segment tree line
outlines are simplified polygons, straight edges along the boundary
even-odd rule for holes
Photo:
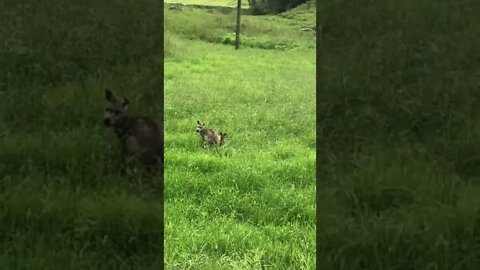
[[[248,0],[251,11],[253,15],[277,14],[284,12],[308,1],[314,1],[312,0]]]

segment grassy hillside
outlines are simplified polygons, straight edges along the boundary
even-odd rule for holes
[[[317,125],[320,131],[317,144],[320,154],[319,196],[318,249],[321,269],[478,269],[480,265],[480,132],[480,60],[478,50],[480,46],[480,27],[478,2],[470,0],[452,1],[361,1],[321,2],[320,20],[322,24],[320,79]]]
[[[165,9],[165,44],[167,57],[165,61],[165,137],[166,146],[165,191],[165,253],[166,269],[315,269],[315,199],[315,34],[300,31],[302,22],[277,16],[255,17],[243,16],[244,43],[238,51],[225,38],[233,36],[235,15],[185,8],[181,11]],[[228,141],[224,147],[203,150],[195,130],[197,120],[203,121],[208,126],[228,133]]]
[[[163,2],[168,3],[179,3],[185,5],[199,5],[212,6],[237,7],[237,0],[166,0]],[[248,0],[243,0],[241,4],[242,8],[248,8]]]
[[[257,48],[278,51],[278,50],[307,49],[315,50],[315,33],[302,31],[302,29],[307,27],[314,28],[315,24],[315,19],[314,12],[311,8],[309,11],[301,11],[283,14],[276,16],[242,16],[241,31],[241,37],[242,47]],[[235,39],[235,35],[236,13],[223,14],[214,10],[208,10],[198,9],[191,7],[185,7],[181,10],[165,10],[165,54],[172,57],[175,53],[179,54],[183,51],[174,44],[178,39],[189,40],[199,40],[211,43],[230,45],[234,45]]]
[[[39,1],[0,1],[0,129],[0,269],[133,269],[158,269],[163,262],[159,254],[163,236],[161,225],[163,221],[161,200],[158,190],[160,179],[142,177],[134,171],[120,172],[119,147],[111,131],[104,128],[102,120],[104,103],[103,90],[108,87],[129,97],[132,102],[132,109],[156,116],[161,120],[161,79],[157,75],[162,63],[160,37],[158,30],[162,18],[158,14],[159,6],[156,1],[58,1],[43,0]]]

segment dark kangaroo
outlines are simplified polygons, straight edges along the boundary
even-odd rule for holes
[[[163,130],[152,118],[145,116],[134,116],[127,113],[129,102],[128,98],[123,97],[120,101],[110,90],[106,89],[105,94],[106,102],[104,116],[104,124],[108,127],[112,127],[121,144],[122,150],[126,155],[134,157],[143,164],[150,167],[164,165],[164,151]]]

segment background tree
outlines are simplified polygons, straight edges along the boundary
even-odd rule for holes
[[[248,0],[250,7],[252,11],[252,14],[256,15],[273,14],[277,14],[286,11],[299,5],[313,0]]]

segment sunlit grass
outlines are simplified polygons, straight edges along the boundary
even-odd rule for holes
[[[230,46],[205,41],[199,33],[223,33],[218,22],[230,23],[227,15],[213,15],[206,12],[191,10],[178,15],[166,13],[166,30],[172,38],[170,50],[174,56],[165,60],[165,130],[166,160],[165,183],[166,269],[269,269],[315,269],[315,50],[303,45],[296,50],[278,50],[243,47],[237,52]],[[288,20],[271,17],[245,17],[246,29],[257,29],[245,33],[254,36],[263,32],[273,42],[285,36],[298,35],[289,27]],[[226,146],[209,149],[202,148],[195,130],[197,120],[205,122],[207,126],[229,134]],[[274,24],[271,19],[279,21],[273,29],[284,34],[276,36],[269,30]],[[201,26],[193,26],[193,21],[202,22]],[[311,35],[309,42],[315,43]]]

